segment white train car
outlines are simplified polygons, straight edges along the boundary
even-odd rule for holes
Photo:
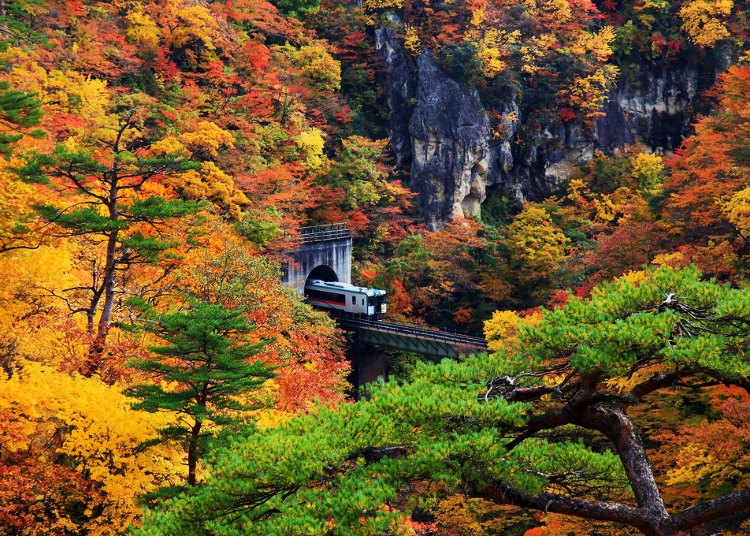
[[[370,319],[380,319],[384,317],[386,312],[386,291],[377,289],[358,287],[353,285],[337,282],[327,282],[317,279],[307,280],[305,287],[305,301],[317,307],[337,310],[354,316],[358,316]]]

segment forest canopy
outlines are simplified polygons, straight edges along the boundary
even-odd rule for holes
[[[0,536],[255,534],[507,536],[746,534],[750,530],[748,360],[750,197],[750,73],[748,4],[740,0],[454,0],[219,0],[3,0],[0,11]],[[345,223],[352,234],[351,281],[388,292],[387,322],[484,332],[489,352],[441,362],[404,351],[385,350],[383,380],[355,386],[357,338],[280,281],[302,227]],[[472,105],[466,124],[436,127],[425,148],[452,163],[450,180],[415,184],[414,111],[431,99],[418,72],[424,59]],[[430,195],[443,200],[465,193],[436,228],[429,223]],[[444,124],[455,110],[438,113]]]
[[[517,343],[492,355],[419,366],[409,384],[390,382],[371,387],[371,399],[336,409],[324,408],[249,438],[238,437],[215,455],[207,484],[149,514],[137,535],[198,534],[280,534],[284,533],[401,534],[402,512],[382,506],[396,503],[397,497],[417,481],[429,481],[427,493],[457,493],[495,503],[624,524],[648,534],[683,534],[699,524],[749,508],[750,490],[743,490],[668,514],[639,434],[628,412],[663,390],[695,389],[700,384],[733,386],[745,391],[749,388],[747,357],[750,316],[749,293],[702,281],[696,268],[680,270],[662,268],[642,272],[636,282],[625,278],[594,288],[592,299],[572,298],[562,310],[546,311],[539,325],[520,328]]]

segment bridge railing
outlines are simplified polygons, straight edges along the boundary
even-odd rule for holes
[[[302,227],[298,228],[298,234],[292,237],[301,242],[305,243],[350,238],[351,236],[351,231],[348,227],[348,223],[336,223],[332,224],[320,225]]]
[[[443,328],[421,324],[399,321],[375,321],[367,319],[365,315],[346,315],[334,310],[330,310],[329,315],[344,323],[382,331],[419,336],[428,336],[449,342],[481,347],[486,347],[486,341],[484,337],[478,333],[449,328]]]

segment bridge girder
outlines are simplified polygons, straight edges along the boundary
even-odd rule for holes
[[[443,341],[431,340],[394,333],[375,331],[364,329],[359,329],[359,336],[362,343],[372,344],[386,348],[407,351],[433,357],[444,357],[456,359],[462,355],[466,355],[487,350],[482,348],[465,345],[453,344]]]

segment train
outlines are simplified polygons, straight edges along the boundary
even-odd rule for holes
[[[386,300],[386,290],[360,287],[349,284],[337,282],[328,282],[318,279],[307,280],[305,287],[305,302],[320,308],[335,310],[345,314],[371,320],[379,320],[385,317],[387,307]]]

